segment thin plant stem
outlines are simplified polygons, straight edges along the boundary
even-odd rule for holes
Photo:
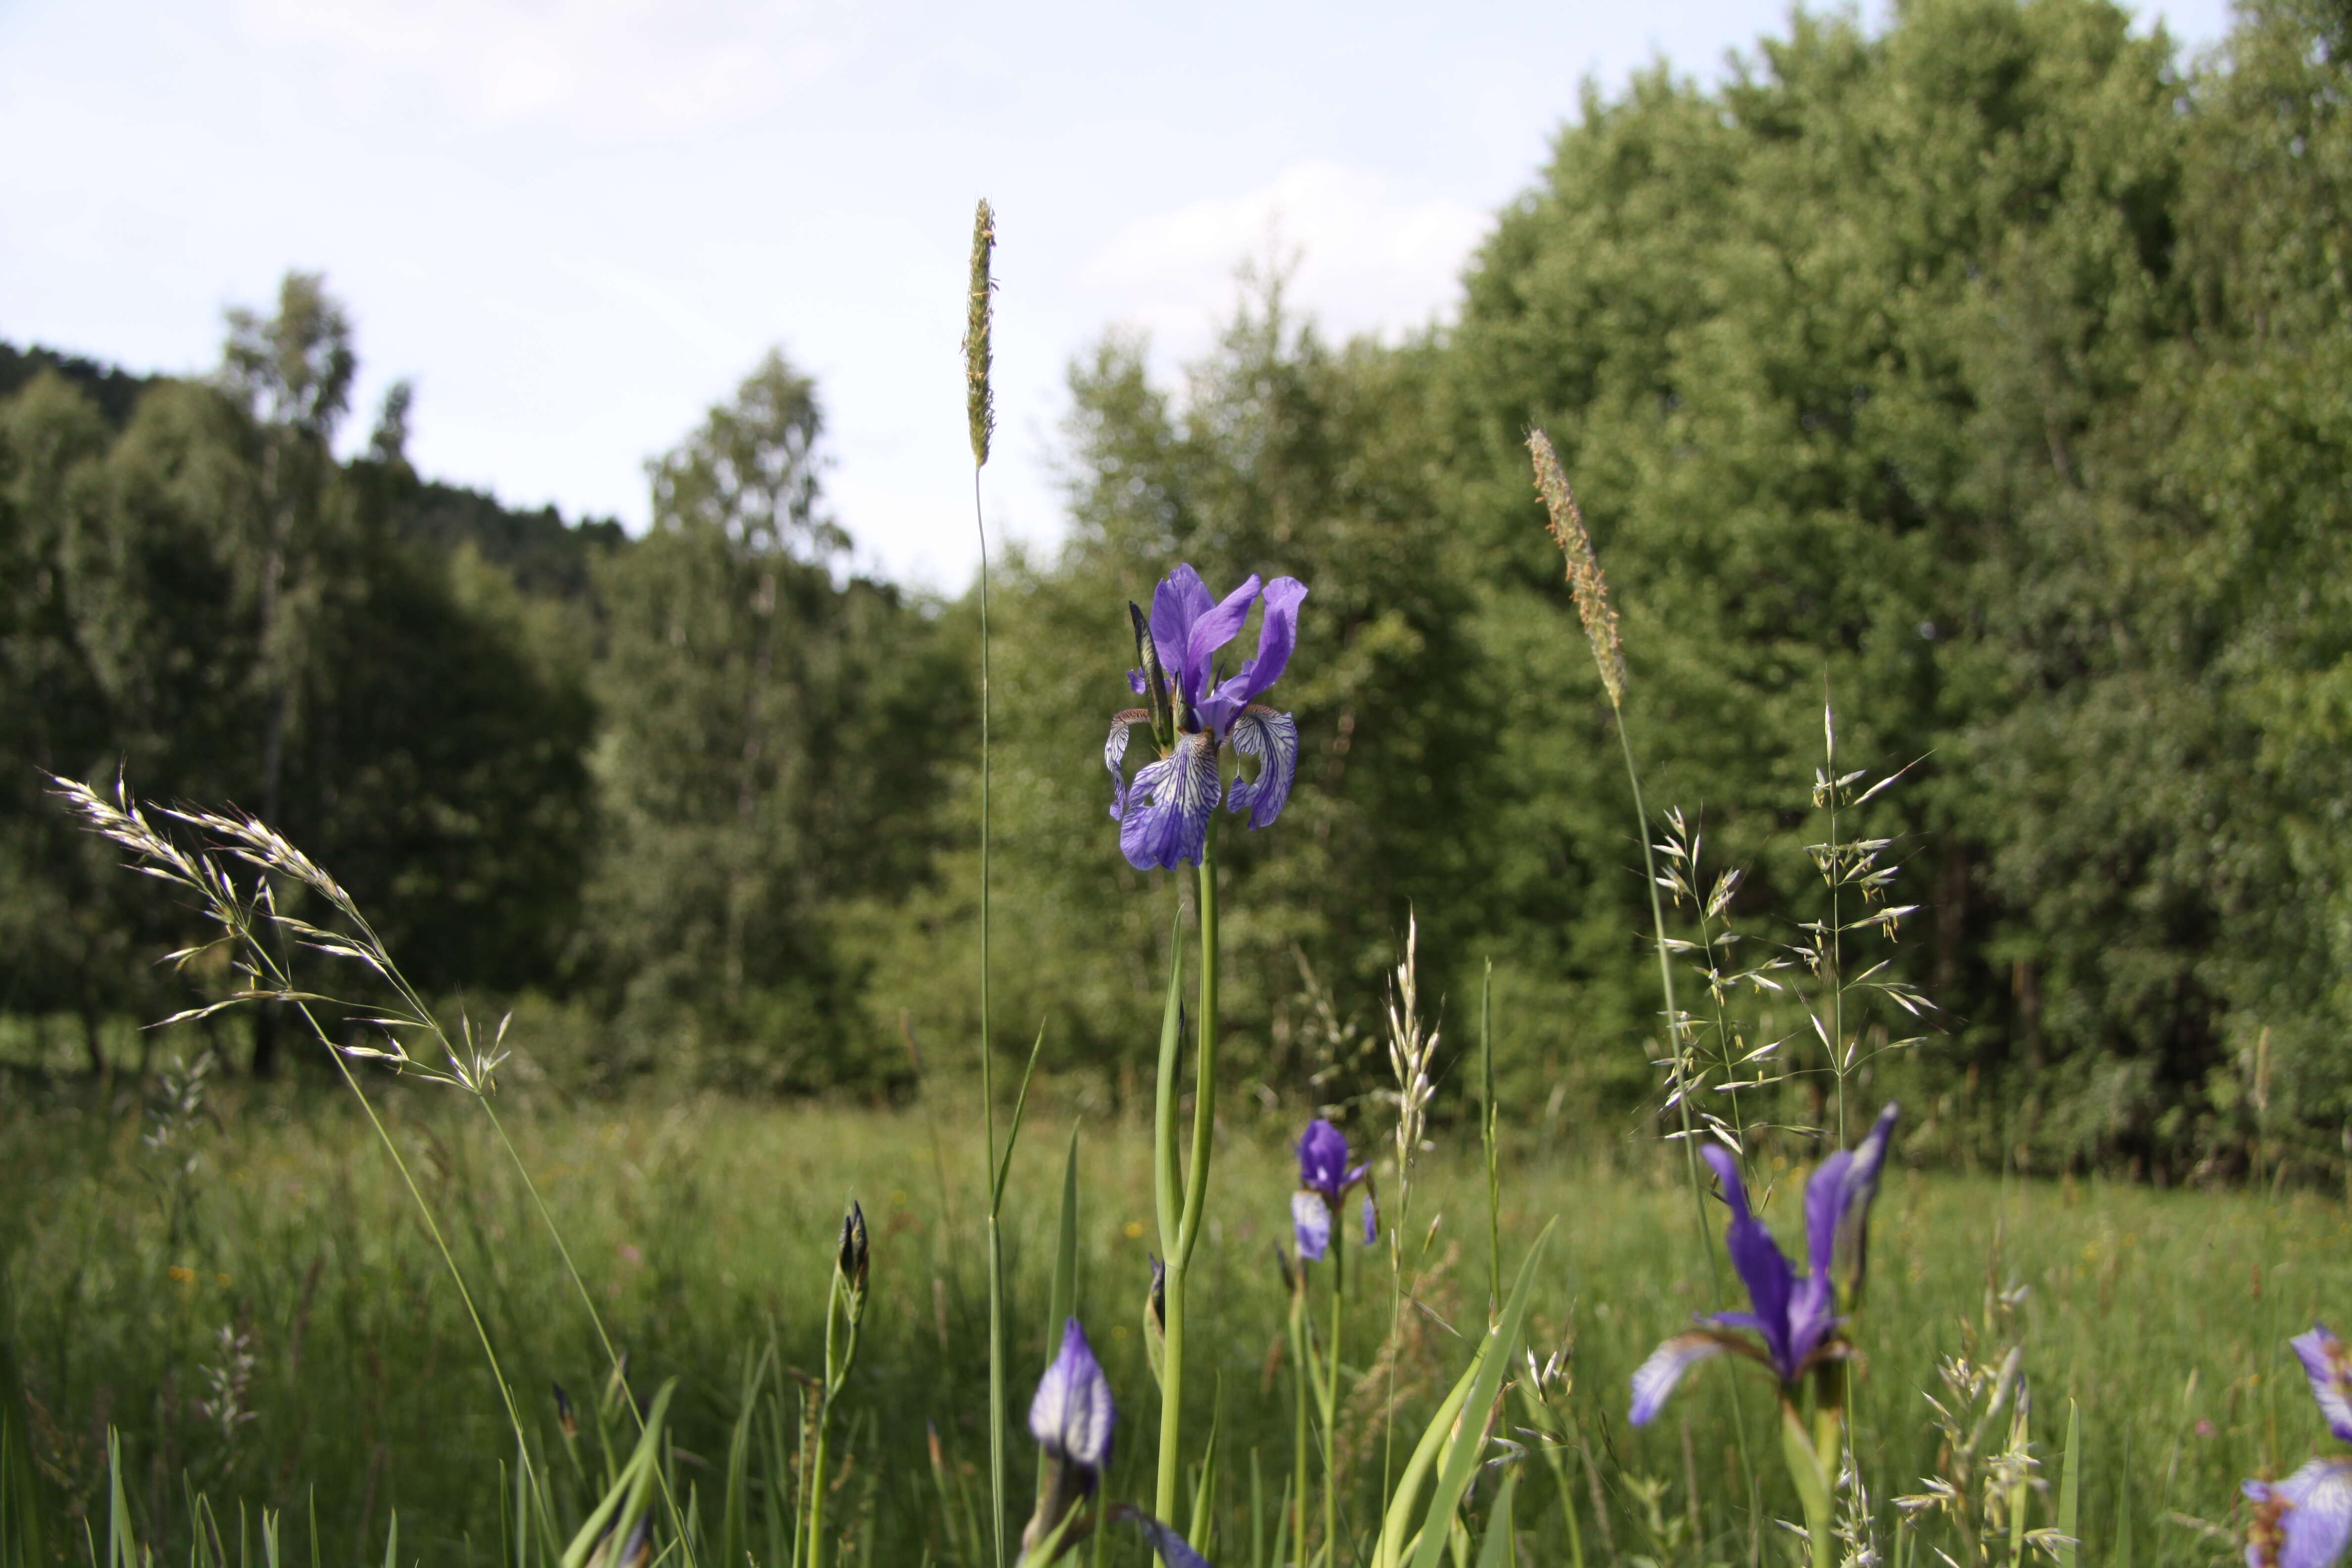
[[[1839,845],[1838,808],[1840,793],[1834,748],[1833,712],[1828,701],[1826,673],[1824,679],[1824,731],[1829,832],[1828,855],[1830,963],[1832,973],[1832,1002],[1831,1056],[1835,1085],[1837,1128],[1836,1146],[1843,1148],[1846,1142],[1846,1088],[1847,1062],[1843,1019],[1842,922],[1839,891],[1843,870]]]
[[[1194,1080],[1195,1110],[1190,1164],[1184,1172],[1184,1194],[1173,1247],[1166,1264],[1162,1403],[1154,1511],[1163,1519],[1175,1519],[1180,1481],[1186,1290],[1190,1259],[1203,1224],[1213,1131],[1218,1024],[1218,919],[1213,818],[1204,837],[1198,871],[1196,905],[1200,948],[1200,979],[1197,1058]],[[1164,1108],[1172,1129],[1172,1108]]]
[[[990,1194],[986,1228],[989,1306],[988,1377],[992,1561],[1003,1568],[1006,1533],[1006,1477],[1005,1430],[1007,1413],[1003,1333],[1003,1280],[992,1089],[992,1043],[990,979],[990,904],[992,839],[992,778],[991,689],[988,563],[980,467],[976,462],[973,476],[974,515],[980,544],[979,569],[981,769],[981,856],[979,901],[980,1035],[982,1098],[984,1107],[986,1175]]]
[[[1302,1258],[1292,1286],[1288,1327],[1291,1355],[1295,1369],[1294,1478],[1290,1500],[1294,1533],[1303,1563],[1307,1525],[1307,1496],[1308,1453],[1308,1405],[1311,1373],[1307,1351],[1306,1310],[1306,1263]]]
[[[1722,1293],[1721,1268],[1711,1240],[1691,1118],[1688,1086],[1680,1083],[1683,1059],[1682,1020],[1676,1001],[1652,839],[1635,759],[1622,708],[1612,710],[1633,800],[1643,853],[1645,887],[1654,923],[1654,936],[1668,1029],[1669,1049],[1675,1063],[1674,1077],[1683,1092],[1678,1095],[1684,1156],[1693,1203],[1697,1238],[1707,1266],[1712,1295],[1718,1300]],[[1736,1379],[1732,1385],[1735,1422],[1743,1471],[1750,1489],[1750,1560],[1760,1554],[1757,1473],[1749,1451],[1744,1405]]]
[[[1345,1289],[1345,1226],[1342,1218],[1335,1213],[1330,1250],[1332,1284],[1329,1333],[1326,1347],[1325,1386],[1323,1397],[1324,1555],[1328,1568],[1337,1568],[1339,1558],[1337,1445],[1336,1428],[1339,1411],[1339,1353]]]

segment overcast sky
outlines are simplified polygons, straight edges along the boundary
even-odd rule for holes
[[[1148,331],[1163,367],[1200,351],[1233,303],[1235,264],[1275,245],[1298,257],[1293,298],[1334,332],[1409,330],[1444,311],[1489,213],[1529,184],[1588,75],[1611,89],[1658,57],[1704,78],[1785,18],[1784,7],[1708,0],[1528,4],[940,4],[933,0],[0,0],[0,339],[81,352],[141,370],[202,372],[216,363],[226,306],[268,303],[288,267],[322,270],[353,313],[363,373],[348,442],[362,441],[377,398],[396,376],[417,384],[410,456],[425,474],[492,489],[508,503],[646,521],[645,460],[674,444],[775,343],[818,379],[832,429],[831,504],[867,567],[948,591],[962,586],[974,558],[958,343],[972,201],[985,194],[999,212],[998,455],[987,471],[991,531],[1049,544],[1060,526],[1053,466],[1065,365],[1114,324]],[[2226,0],[2169,0],[2151,12],[2190,47],[2221,37]]]

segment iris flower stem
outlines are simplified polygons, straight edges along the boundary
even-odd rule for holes
[[[1614,709],[1617,731],[1633,799],[1644,859],[1645,884],[1651,913],[1675,1082],[1686,1173],[1692,1194],[1698,1243],[1707,1264],[1712,1296],[1720,1299],[1723,1285],[1719,1261],[1711,1244],[1696,1147],[1692,1128],[1688,1086],[1681,1082],[1683,1056],[1681,1016],[1677,1007],[1653,846],[1637,766],[1622,708]],[[1756,1526],[1759,1497],[1756,1469],[1749,1450],[1744,1410],[1735,1381],[1733,1394],[1741,1461],[1750,1495],[1750,1562],[1760,1558],[1761,1536]]]
[[[1328,1568],[1338,1568],[1338,1558],[1336,1437],[1339,1373],[1339,1355],[1345,1287],[1345,1226],[1335,1213],[1330,1250],[1332,1283],[1330,1330],[1326,1350],[1326,1386],[1323,1397],[1324,1555]]]
[[[1186,1287],[1190,1258],[1202,1226],[1213,1144],[1218,1027],[1218,914],[1213,816],[1204,836],[1198,870],[1196,904],[1200,945],[1200,976],[1198,1050],[1194,1080],[1195,1107],[1190,1163],[1184,1172],[1184,1194],[1175,1238],[1166,1265],[1162,1402],[1155,1511],[1162,1519],[1176,1519],[1181,1466]],[[1163,1119],[1172,1136],[1174,1118]]]
[[[1292,1293],[1288,1327],[1291,1357],[1295,1370],[1294,1478],[1291,1502],[1297,1562],[1305,1562],[1307,1500],[1308,1416],[1310,1366],[1307,1352],[1306,1315],[1306,1264],[1301,1258]]]

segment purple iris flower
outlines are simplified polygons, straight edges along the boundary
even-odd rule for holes
[[[1084,1482],[1090,1493],[1110,1455],[1116,1414],[1108,1382],[1076,1319],[1068,1319],[1059,1352],[1044,1375],[1034,1396],[1029,1419],[1033,1436],[1050,1458],[1088,1473]]]
[[[1152,705],[1115,715],[1103,754],[1115,788],[1109,815],[1121,824],[1121,847],[1138,868],[1168,868],[1202,860],[1208,826],[1221,792],[1230,811],[1247,812],[1252,828],[1267,826],[1280,815],[1295,779],[1298,735],[1292,717],[1255,702],[1281,676],[1295,645],[1297,608],[1308,590],[1293,577],[1280,577],[1263,586],[1255,574],[1223,601],[1214,600],[1193,568],[1186,563],[1157,586],[1149,620],[1134,606],[1140,667],[1130,673],[1130,685]],[[1238,635],[1261,594],[1265,604],[1257,652],[1228,678],[1214,656]],[[1152,734],[1163,754],[1127,780],[1123,764],[1131,730],[1139,725]],[[1229,742],[1237,753],[1259,760],[1254,779],[1237,772],[1229,787],[1223,785],[1219,753]]]
[[[2256,1505],[2244,1554],[2248,1568],[2326,1568],[2340,1556],[2352,1534],[2352,1455],[2314,1458],[2284,1479],[2272,1483],[2251,1479],[2242,1484],[2243,1494]],[[2289,1342],[2303,1363],[2313,1394],[2335,1436],[2352,1443],[2352,1352],[2323,1323]]]
[[[1345,1135],[1326,1119],[1317,1118],[1307,1126],[1297,1145],[1301,1188],[1292,1198],[1292,1213],[1298,1253],[1303,1261],[1320,1260],[1328,1250],[1337,1212],[1346,1191],[1359,1184],[1367,1184],[1369,1164],[1349,1167],[1349,1150]],[[1366,1215],[1367,1246],[1377,1237],[1368,1190]]]
[[[1847,1355],[1839,1306],[1851,1310],[1859,1301],[1866,1257],[1867,1218],[1899,1109],[1890,1102],[1861,1145],[1829,1156],[1810,1177],[1804,1199],[1809,1270],[1802,1279],[1748,1205],[1737,1160],[1728,1150],[1711,1144],[1703,1152],[1718,1175],[1732,1218],[1726,1234],[1727,1249],[1748,1290],[1752,1310],[1717,1315],[1700,1327],[1665,1340],[1633,1374],[1631,1421],[1638,1426],[1653,1420],[1689,1367],[1727,1351],[1769,1365],[1782,1384],[1792,1384],[1815,1367]],[[1750,1330],[1755,1340],[1725,1331]]]
[[[1082,1498],[1094,1495],[1111,1453],[1115,1410],[1108,1381],[1076,1319],[1067,1319],[1060,1351],[1043,1376],[1034,1396],[1029,1415],[1030,1430],[1040,1446],[1044,1479],[1034,1514],[1022,1535],[1024,1552],[1050,1535]]]

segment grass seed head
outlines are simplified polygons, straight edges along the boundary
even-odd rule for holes
[[[966,374],[969,436],[976,467],[983,467],[988,460],[994,420],[991,372],[993,283],[991,264],[995,239],[992,211],[984,198],[977,204],[971,244],[966,332],[962,343]]]
[[[1543,430],[1532,429],[1526,437],[1533,465],[1535,484],[1548,512],[1548,529],[1566,557],[1566,572],[1572,596],[1612,708],[1622,708],[1626,677],[1618,619],[1609,602],[1605,577],[1598,564],[1590,536],[1552,444]]]

